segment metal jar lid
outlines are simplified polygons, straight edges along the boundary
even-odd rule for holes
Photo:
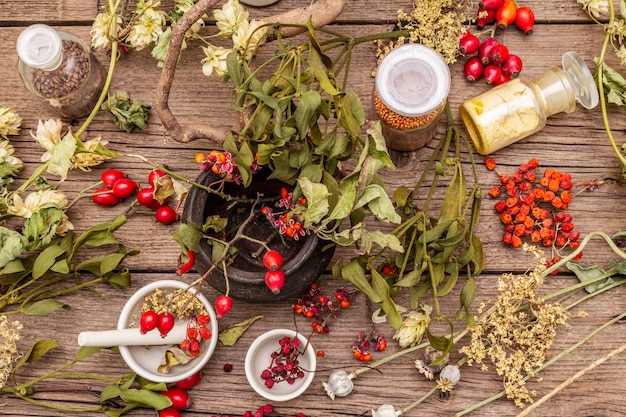
[[[414,117],[431,113],[440,107],[448,97],[451,81],[449,68],[440,54],[433,49],[421,44],[405,44],[395,48],[384,57],[377,70],[375,81],[376,90],[382,101],[389,109],[403,116]]]

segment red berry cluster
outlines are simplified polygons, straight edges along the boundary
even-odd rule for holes
[[[263,262],[268,270],[265,275],[265,282],[267,286],[274,294],[278,294],[285,282],[285,275],[282,269],[283,259],[281,254],[274,250],[268,250],[263,257]]]
[[[575,228],[570,214],[565,213],[573,196],[571,192],[572,188],[571,175],[549,168],[545,170],[543,176],[538,178],[536,171],[539,164],[537,160],[533,158],[527,163],[521,164],[518,170],[512,174],[499,174],[499,180],[500,184],[491,188],[489,193],[492,198],[501,198],[495,205],[505,229],[503,242],[514,247],[521,247],[523,237],[528,236],[532,242],[552,249],[552,264],[560,260],[560,251],[566,248],[577,249],[580,245],[579,239],[580,233]],[[496,164],[492,158],[487,158],[486,165],[489,170],[495,170]],[[582,252],[576,257],[576,261],[582,256]]]
[[[157,169],[151,171],[148,176],[148,182],[150,186],[138,190],[139,184],[135,181],[129,179],[123,171],[112,169],[108,169],[101,174],[101,180],[105,187],[94,190],[91,197],[93,202],[102,206],[114,206],[120,203],[124,199],[129,197],[137,191],[137,202],[144,207],[155,210],[155,218],[159,223],[166,224],[170,224],[177,220],[178,216],[177,212],[171,207],[167,206],[165,202],[161,202],[154,197],[155,190],[159,179],[166,176],[165,172]]]
[[[467,81],[474,82],[484,77],[488,84],[499,85],[509,80],[518,76],[522,69],[523,64],[521,58],[517,55],[510,53],[508,47],[500,43],[495,37],[490,37],[479,43],[476,50],[465,48],[461,49],[468,55],[477,52],[477,55],[471,56],[466,62],[464,66],[464,74]],[[461,46],[466,42],[469,37],[479,39],[468,31],[461,37]]]
[[[372,357],[370,350],[371,346],[375,351],[385,351],[387,344],[384,334],[380,334],[374,338],[370,338],[366,337],[366,333],[362,330],[353,345],[354,357],[359,360],[363,362],[367,362],[371,361]]]
[[[518,76],[522,69],[522,61],[520,57],[511,53],[507,47],[499,42],[494,36],[496,28],[503,29],[513,24],[527,34],[532,33],[534,22],[534,15],[531,8],[527,6],[518,7],[515,0],[484,0],[479,5],[476,20],[477,27],[481,29],[490,24],[495,25],[491,31],[491,36],[481,42],[478,36],[467,31],[460,37],[459,43],[460,51],[466,55],[478,54],[465,61],[464,74],[468,81],[473,82],[484,77],[488,84],[498,85]]]
[[[476,23],[477,27],[481,29],[490,24],[495,23],[500,28],[505,28],[513,24],[525,33],[528,34],[532,33],[535,21],[533,10],[528,6],[518,6],[517,0],[484,0],[479,3],[477,12]]]
[[[114,169],[108,169],[101,174],[101,180],[104,185],[104,187],[96,189],[92,193],[92,201],[96,204],[103,206],[114,206],[121,202],[125,198],[129,197],[138,189],[138,183],[126,177],[126,173],[122,171]]]
[[[288,337],[284,337],[279,340],[280,347],[271,354],[271,362],[269,367],[261,372],[261,376],[266,387],[271,389],[277,383],[285,381],[289,384],[294,384],[299,379],[304,378],[305,374],[299,363],[298,358],[301,354],[299,347],[301,343],[297,337],[292,338]]]
[[[176,210],[166,204],[166,200],[162,202],[154,197],[159,181],[166,177],[166,173],[158,169],[154,169],[149,173],[148,178],[149,186],[139,190],[137,194],[137,199],[138,203],[147,208],[154,209],[155,211],[155,217],[158,222],[164,224],[170,224],[176,221],[178,217]]]
[[[350,307],[351,294],[343,287],[339,288],[336,292],[334,299],[324,295],[322,295],[318,285],[315,283],[310,286],[308,291],[301,296],[293,307],[296,314],[303,315],[308,318],[313,319],[311,326],[316,333],[329,333],[329,328],[328,324],[330,320],[338,315],[341,310]]]
[[[160,394],[167,396],[173,404],[169,407],[164,409],[159,412],[159,417],[181,417],[180,411],[182,411],[190,407],[191,403],[191,399],[187,391],[193,388],[202,380],[202,376],[201,372],[198,372],[182,380],[176,382],[174,386],[170,386],[167,390],[160,392]]]
[[[211,332],[209,328],[210,316],[203,314],[191,314],[188,319],[186,332],[187,338],[181,343],[180,348],[192,356],[198,356],[201,352],[201,341],[211,338]],[[140,333],[145,334],[150,331],[157,329],[160,333],[161,337],[166,337],[169,332],[174,328],[175,322],[174,316],[168,312],[157,313],[151,309],[143,313],[140,318]]]
[[[300,197],[294,201],[292,192],[283,187],[281,190],[281,196],[275,206],[277,209],[267,206],[262,207],[262,212],[273,226],[282,234],[297,240],[306,234],[302,221],[298,216],[296,212],[299,207],[306,204],[306,198]]]

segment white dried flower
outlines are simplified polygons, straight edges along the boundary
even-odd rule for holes
[[[17,112],[13,109],[9,107],[5,106],[0,106],[0,137],[7,138],[8,135],[15,135],[19,134],[20,127],[21,123],[21,118]]]
[[[421,340],[430,322],[430,315],[432,308],[427,305],[423,305],[419,311],[413,311],[408,313],[405,317],[402,325],[395,333],[393,337],[394,340],[398,340],[399,345],[404,348],[417,345]]]
[[[228,37],[233,35],[238,31],[240,26],[245,23],[248,24],[249,14],[240,4],[238,0],[230,0],[223,5],[222,9],[216,9],[213,13],[218,29],[220,30],[219,35],[223,37]]]
[[[136,13],[140,16],[136,23],[132,25],[127,39],[130,45],[138,51],[143,49],[158,42],[159,38],[163,33],[163,30],[166,24],[166,14],[159,9],[160,1],[156,1],[152,0],[147,2],[143,0],[139,0]]]
[[[94,20],[90,30],[91,41],[91,45],[94,49],[109,50],[112,48],[112,41],[118,38],[121,26],[123,21],[121,15],[112,15],[108,9],[108,7],[105,7],[103,12],[98,14]]]
[[[41,156],[41,162],[45,162],[52,158],[54,150],[61,140],[61,135],[62,123],[60,119],[50,119],[43,122],[39,119],[36,135],[31,132],[31,136],[36,140],[38,144],[47,151]]]
[[[389,404],[385,404],[380,406],[377,410],[371,410],[372,416],[373,417],[396,417],[401,415],[401,411],[396,411],[395,407]]]
[[[337,370],[330,375],[327,383],[323,382],[322,384],[328,396],[333,400],[337,397],[343,397],[349,395],[352,391],[354,387],[352,380],[354,377],[353,373],[348,374],[345,370]]]
[[[23,167],[23,161],[13,155],[15,150],[8,140],[0,140],[0,164],[6,163],[13,166],[13,171],[15,172],[19,170]]]
[[[201,60],[203,74],[210,77],[213,72],[219,77],[222,78],[227,74],[227,67],[226,60],[228,55],[232,50],[221,47],[210,45],[201,48],[205,54],[205,58]]]
[[[67,204],[67,198],[61,191],[50,189],[36,191],[31,193],[24,199],[18,194],[14,194],[12,205],[8,205],[7,212],[14,215],[25,218],[30,218],[35,213],[43,208],[54,207],[62,210]]]
[[[265,23],[255,20],[248,22],[244,22],[233,35],[233,41],[234,47],[246,60],[250,60],[256,52],[257,48],[265,42],[267,31],[267,27],[260,28]]]

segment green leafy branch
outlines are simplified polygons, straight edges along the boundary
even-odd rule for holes
[[[55,410],[78,413],[95,412],[102,412],[110,417],[118,417],[134,409],[141,407],[147,407],[161,410],[172,405],[171,399],[159,393],[167,389],[166,383],[157,383],[149,381],[132,373],[127,374],[121,377],[109,377],[95,374],[75,373],[67,372],[67,369],[79,362],[101,351],[103,347],[82,347],[72,360],[52,371],[23,383],[18,383],[16,374],[19,369],[30,363],[35,363],[42,359],[48,352],[60,345],[56,341],[45,339],[36,342],[17,362],[13,368],[12,373],[13,386],[0,387],[0,393],[12,394],[21,399],[33,404]],[[100,395],[99,404],[89,407],[76,407],[62,406],[50,401],[36,399],[33,395],[49,392],[59,391],[84,392],[94,392]],[[87,380],[95,381],[108,384],[101,388],[84,385]],[[54,378],[56,383],[52,386],[44,386],[43,382]],[[58,380],[71,380],[75,382],[70,385],[60,384]]]
[[[120,264],[129,256],[136,256],[139,250],[128,250],[113,233],[126,222],[126,215],[120,215],[115,220],[98,224],[79,235],[69,232],[63,236],[53,236],[44,246],[42,250],[9,261],[0,271],[0,285],[3,290],[0,300],[0,314],[9,314],[22,313],[30,315],[47,314],[59,308],[70,308],[56,298],[77,290],[88,288],[95,291],[92,287],[96,284],[105,282],[116,288],[130,286],[130,271]],[[75,259],[81,249],[101,247],[107,245],[117,247],[117,251],[76,263]],[[9,238],[4,240],[7,249],[19,244],[22,239],[17,232],[10,233],[9,229],[0,228],[0,233],[8,231]],[[93,274],[96,278],[86,281],[80,280],[83,273]],[[30,217],[44,221],[46,211],[42,210],[42,217]],[[15,304],[18,308],[10,311],[5,309]]]

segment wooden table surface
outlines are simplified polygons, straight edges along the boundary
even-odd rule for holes
[[[587,111],[579,106],[573,114],[553,116],[542,131],[493,155],[503,172],[511,172],[531,158],[538,158],[542,170],[549,167],[572,173],[573,182],[603,180],[603,186],[575,197],[569,209],[582,236],[597,229],[611,235],[626,228],[623,212],[626,202],[625,183],[603,125],[600,107]],[[49,371],[71,359],[79,349],[76,342],[79,331],[113,328],[123,304],[134,290],[154,280],[174,278],[179,248],[170,235],[178,227],[158,225],[151,216],[133,215],[118,233],[127,247],[141,249],[141,254],[126,261],[132,275],[132,287],[118,292],[103,286],[104,300],[87,290],[62,299],[73,308],[42,316],[12,316],[24,323],[19,349],[26,350],[38,339],[53,339],[62,344],[38,363],[22,368],[17,379],[28,379]],[[361,330],[384,333],[390,341],[394,330],[387,324],[372,325],[370,318],[373,308],[362,294],[357,294],[350,309],[331,325],[331,333],[313,337],[314,349],[326,351],[312,385],[299,399],[274,404],[278,415],[357,416],[388,402],[401,409],[434,387],[413,368],[418,353],[408,354],[357,379],[355,390],[349,397],[329,400],[321,386],[333,369],[354,370],[362,365],[352,357],[352,344]],[[42,151],[29,135],[39,121],[55,117],[54,112],[31,95],[19,81],[15,48],[16,37],[27,26],[38,21],[68,30],[88,40],[90,25],[104,0],[0,1],[0,104],[14,107],[23,118],[21,134],[10,138],[26,167],[19,178],[26,178],[37,166]],[[221,330],[254,314],[263,315],[234,346],[219,346],[204,372],[204,381],[191,392],[194,403],[184,416],[240,415],[269,402],[250,389],[244,374],[244,356],[252,340],[268,329],[293,326],[292,300],[269,304],[248,304],[235,300],[232,312],[218,322]],[[593,69],[593,58],[599,54],[605,36],[601,28],[590,21],[575,0],[552,1],[527,0],[538,20],[533,34],[528,37],[512,27],[498,36],[524,60],[523,78],[533,79],[551,65],[559,65],[562,53],[576,50]],[[578,379],[534,412],[533,416],[625,416],[626,355],[621,353]],[[139,154],[192,178],[197,175],[196,152],[213,148],[205,139],[182,145],[169,138],[153,112],[147,130],[128,134],[119,131],[102,111],[88,129],[87,138],[102,136],[113,150],[128,154]],[[199,62],[203,55],[195,44],[182,57],[171,99],[172,109],[185,121],[228,125],[233,115],[229,107],[227,88],[203,76]],[[485,269],[478,279],[478,302],[495,298],[497,279],[502,272],[524,272],[532,260],[519,250],[503,245],[501,226],[490,199],[484,198],[477,232],[485,248]],[[542,373],[543,381],[530,384],[540,398],[593,361],[626,342],[624,324],[618,322]],[[449,416],[502,390],[502,383],[493,370],[484,373],[477,367],[462,367],[462,379],[447,402],[431,398],[405,415]],[[410,2],[398,0],[383,1],[349,0],[332,28],[350,33],[374,33],[391,29],[398,9],[410,10]],[[626,309],[626,288],[619,287],[580,306],[588,313],[586,318],[573,317],[568,328],[561,330],[551,351],[555,355]],[[135,100],[153,103],[159,71],[148,50],[128,53],[119,60],[111,89],[127,90]],[[73,171],[61,187],[72,198],[79,190],[96,181],[104,168],[120,168],[136,179],[144,179],[150,168],[136,158],[126,157],[111,161],[89,173]],[[400,184],[411,185],[443,133],[443,123],[431,145],[414,152],[393,155],[399,166],[386,174],[390,191]],[[350,81],[369,110],[373,84],[374,46],[360,45]],[[111,219],[125,207],[103,209],[84,199],[67,212],[79,231],[104,220]],[[76,365],[75,372],[99,373],[109,376],[121,376],[129,370],[115,353],[102,352]],[[487,88],[483,83],[469,84],[462,78],[463,59],[451,66],[452,90],[449,98],[456,119],[459,104]],[[6,394],[0,394],[0,414],[14,416],[64,416],[66,412],[41,408]],[[36,398],[58,400],[59,405],[86,406],[99,403],[94,393],[41,393]],[[592,241],[580,263],[606,266],[614,257],[604,243]],[[509,400],[500,399],[474,412],[479,416],[512,416],[521,411]],[[308,2],[282,0],[270,7],[248,10],[258,19]],[[618,144],[623,143],[626,126],[623,110],[610,107],[609,114]],[[576,282],[575,276],[562,272],[545,283],[545,293]],[[320,287],[329,294],[344,284],[327,273],[320,278]],[[481,164],[478,170],[483,191],[495,184],[496,177]],[[455,312],[457,299],[447,296],[444,310]],[[351,249],[338,249],[334,261],[351,257]],[[142,409],[129,413],[133,416],[155,416],[154,410]],[[205,294],[212,300],[218,293],[208,288]],[[234,366],[229,374],[222,369],[228,363]],[[399,349],[391,342],[386,354]],[[298,317],[299,327],[308,323]],[[457,361],[461,356],[455,351],[452,358]],[[184,279],[190,281],[198,275],[192,274]]]

